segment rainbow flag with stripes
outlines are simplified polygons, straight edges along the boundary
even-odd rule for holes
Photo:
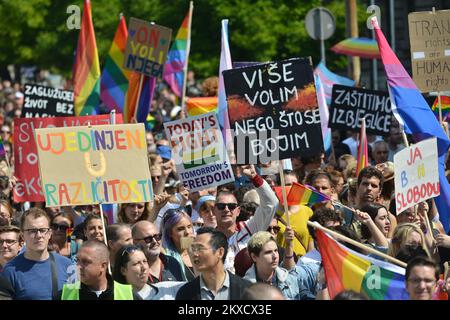
[[[128,33],[124,16],[121,15],[118,27],[116,32],[110,49],[105,61],[105,65],[101,77],[100,89],[101,95],[101,99],[105,105],[108,111],[116,110],[118,112],[122,113],[124,108],[126,93],[128,89],[128,79],[130,71],[123,68],[123,61]]]
[[[194,98],[188,98],[186,102],[186,107],[188,116],[194,116],[203,114],[215,111],[217,111],[218,103],[218,97],[196,97]]]
[[[183,21],[170,50],[168,56],[164,69],[163,78],[169,85],[172,90],[178,97],[182,97],[183,84],[185,75],[184,74],[185,67],[187,70],[187,58],[189,54],[190,32],[191,22],[193,7],[192,2],[189,11]]]
[[[291,187],[289,193],[287,197],[288,205],[292,204],[293,205],[311,205],[320,202],[325,201],[329,201],[330,199],[329,197],[317,191],[311,189],[304,185],[294,182]]]
[[[273,189],[280,203],[280,205],[284,205],[284,203],[282,193],[282,186],[274,186]],[[285,185],[286,195],[288,195],[291,188],[291,186],[286,186]],[[288,200],[288,206],[295,205],[297,205],[297,203],[290,203]]]
[[[368,146],[366,133],[366,129],[365,118],[363,118],[360,132],[359,137],[359,142],[357,158],[357,162],[356,175],[358,176],[361,170],[369,165],[368,160]]]
[[[100,100],[100,69],[94,29],[92,21],[90,0],[85,0],[81,28],[79,35],[73,73],[74,100],[76,116],[83,115],[93,115],[97,114]]]
[[[154,91],[156,84],[156,78],[143,75],[139,73],[135,72],[130,73],[129,83],[123,115],[124,123],[133,123],[131,122],[145,123],[150,110],[151,102],[153,98]],[[142,87],[139,92],[139,87],[141,84],[141,78],[142,76]],[[135,116],[137,118],[134,120]]]
[[[450,97],[448,96],[441,96],[441,105],[442,115],[444,122],[447,118],[448,120],[450,109]],[[438,105],[439,103],[438,98],[437,96],[432,106],[432,110],[438,119],[439,119],[439,109]]]
[[[409,296],[405,287],[405,269],[390,263],[363,255],[356,252],[339,243],[335,240],[320,230],[316,229],[315,233],[317,241],[318,249],[321,255],[329,294],[331,299],[344,290],[352,290],[356,292],[365,294],[370,300],[408,300]]]

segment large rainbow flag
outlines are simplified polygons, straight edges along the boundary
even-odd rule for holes
[[[215,111],[217,111],[218,103],[218,97],[196,97],[194,98],[188,98],[186,102],[186,108],[188,116],[194,116],[203,114]]]
[[[100,92],[101,90],[101,99],[109,111],[115,110],[118,112],[122,113],[124,108],[126,93],[128,89],[128,79],[130,71],[123,68],[123,61],[128,33],[124,16],[121,15],[118,27],[108,54],[105,61],[105,65],[101,77]]]
[[[317,191],[311,189],[304,185],[294,182],[291,187],[289,193],[287,197],[288,204],[305,205],[309,205],[324,201],[329,201],[330,198],[323,194]]]
[[[359,136],[359,141],[357,159],[356,175],[358,176],[361,170],[369,165],[368,160],[368,145],[366,133],[366,127],[365,118],[360,119],[362,120],[361,128]]]
[[[405,269],[384,261],[369,257],[356,252],[339,243],[335,240],[320,230],[316,229],[315,233],[317,241],[318,249],[321,255],[329,294],[331,299],[344,290],[352,290],[356,292],[365,294],[370,300],[408,300],[409,296],[405,287]]]
[[[74,100],[75,108],[75,113],[77,116],[82,115],[93,115],[98,113],[98,109],[100,97],[100,69],[94,29],[92,21],[90,0],[85,0],[80,32],[79,35],[75,60],[73,71]]]
[[[440,186],[440,195],[434,198],[439,214],[440,220],[447,233],[450,229],[450,186],[446,177],[445,171],[446,165],[446,158],[450,143],[449,139],[425,100],[421,93],[392,50],[382,32],[375,17],[370,20],[374,28],[383,63],[387,77],[388,87],[391,99],[392,109],[394,115],[402,126],[407,134],[412,134],[415,142],[418,142],[433,137],[437,137],[438,157],[438,163]]]
[[[182,97],[183,84],[185,76],[184,71],[187,67],[187,58],[189,54],[190,32],[191,22],[193,7],[192,2],[189,11],[183,21],[170,50],[168,56],[164,69],[163,78],[169,85],[172,90],[178,97]]]

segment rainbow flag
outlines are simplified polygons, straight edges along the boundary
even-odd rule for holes
[[[124,123],[131,123],[135,121],[141,123],[145,123],[150,110],[151,102],[153,98],[153,95],[156,84],[156,78],[143,75],[139,73],[135,72],[131,72],[129,79],[129,83],[123,115]],[[139,95],[139,88],[141,81],[142,76],[142,88]],[[139,100],[139,104],[137,107],[138,101],[138,96],[140,96]],[[135,120],[133,118],[136,116]]]
[[[0,136],[0,155],[1,157],[5,157],[6,155],[6,151],[4,147],[2,138]]]
[[[450,109],[450,97],[448,96],[441,96],[441,107],[443,120],[445,121],[448,116]],[[437,96],[432,106],[432,110],[438,119],[439,119],[439,106],[438,108],[439,100]]]
[[[287,197],[288,204],[297,205],[301,204],[302,205],[310,205],[319,202],[325,201],[329,201],[330,199],[329,197],[317,191],[311,189],[301,184],[294,182],[290,189],[289,193]]]
[[[79,35],[73,73],[74,100],[76,116],[83,115],[94,115],[98,113],[98,109],[100,97],[100,71],[98,55],[93,24],[92,21],[90,0],[85,0],[81,28]]]
[[[218,106],[218,97],[196,97],[194,98],[188,98],[186,102],[186,107],[188,116],[194,116],[204,114],[210,112],[216,111]]]
[[[189,11],[184,19],[168,54],[168,57],[164,67],[163,79],[167,82],[172,90],[178,97],[182,97],[183,84],[185,75],[184,72],[187,67],[190,43],[190,33],[193,4],[191,2]]]
[[[419,90],[390,47],[381,30],[375,17],[370,20],[374,28],[384,67],[386,72],[388,85],[392,107],[392,112],[404,129],[406,134],[412,134],[415,141],[418,142],[433,137],[437,137],[438,157],[438,165],[440,185],[440,195],[434,198],[439,214],[439,218],[446,232],[450,232],[450,186],[445,173],[447,153],[450,145],[450,141]]]
[[[280,203],[280,205],[284,205],[284,203],[282,193],[282,186],[274,186],[273,189]],[[286,194],[288,197],[291,187],[291,186],[285,186]],[[288,201],[288,206],[295,205],[297,205],[297,203],[293,202],[289,202],[289,199]]]
[[[107,108],[108,111],[116,110],[118,112],[122,113],[124,108],[126,93],[128,89],[128,79],[130,71],[123,68],[123,61],[128,33],[124,16],[121,15],[118,27],[116,32],[110,49],[105,61],[105,65],[101,77],[100,89],[101,95],[101,99]]]
[[[357,56],[365,58],[374,59],[380,59],[380,53],[377,42],[373,39],[361,37],[362,38],[349,38],[342,41],[332,47],[331,50],[337,53],[344,54],[352,56]]]
[[[339,243],[335,240],[320,230],[316,229],[315,232],[318,248],[321,255],[329,294],[331,299],[344,290],[352,290],[356,292],[365,294],[370,300],[408,300],[409,296],[405,287],[405,269],[384,261],[360,254]]]
[[[112,224],[117,223],[117,219],[118,205],[117,203],[112,203],[114,204],[101,204],[103,212],[103,215],[107,218],[108,222],[108,224]]]
[[[358,176],[361,170],[369,165],[368,160],[368,146],[366,133],[366,129],[365,118],[362,118],[362,123],[360,132],[359,137],[359,144],[358,149],[357,162],[356,175]]]

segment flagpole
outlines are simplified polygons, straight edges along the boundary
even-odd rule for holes
[[[381,257],[403,268],[406,268],[407,264],[402,261],[399,260],[372,248],[352,239],[345,236],[329,229],[320,225],[320,224],[307,221],[307,225],[316,229],[318,229],[329,234],[338,239],[344,241],[353,245],[363,250]]]
[[[279,168],[280,178],[282,189],[282,196],[284,205],[284,209],[285,213],[287,226],[291,227],[290,226],[289,214],[288,207],[287,198],[285,186],[284,172],[283,167],[283,160],[280,160],[279,163]]]
[[[140,74],[140,80],[139,84],[137,100],[136,103],[133,118],[129,120],[132,121],[134,117],[135,123],[139,122],[137,120],[137,112],[139,105],[142,88],[144,75]]]
[[[104,215],[102,205],[103,204],[99,203],[100,213],[102,225],[103,230],[104,242],[107,247],[108,247],[108,245],[106,233],[106,229],[104,221]],[[109,261],[108,266],[108,270],[111,275],[112,275],[111,265]]]
[[[188,64],[190,51],[191,37],[191,27],[193,8],[193,1],[190,1],[189,13],[188,30],[188,34],[186,48],[186,62],[184,68],[183,81],[183,85],[181,101],[181,118],[185,118],[186,114],[187,114],[186,110],[185,101],[186,97],[187,79]]]
[[[442,124],[443,120],[442,115],[441,98],[441,94],[439,90],[438,93],[438,100],[439,116],[439,121],[442,126]]]

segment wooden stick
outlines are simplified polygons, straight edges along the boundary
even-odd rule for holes
[[[108,245],[106,233],[106,229],[104,221],[104,215],[102,205],[100,202],[99,206],[101,219],[102,225],[103,230],[104,242],[108,248]],[[112,275],[112,271],[110,261],[108,264],[108,270],[111,275]]]
[[[282,194],[284,205],[285,214],[286,218],[287,226],[289,226],[290,228],[289,212],[288,208],[286,191],[285,187],[285,183],[283,165],[283,160],[280,160],[279,163],[279,168],[280,178],[282,189]]]
[[[443,121],[442,113],[441,100],[441,94],[439,90],[438,95],[438,103],[439,115],[439,119],[440,125]]]
[[[142,91],[143,79],[144,77],[141,73],[140,75],[140,81],[139,86],[137,99],[136,103],[133,117],[136,123],[138,122],[137,119],[137,111],[139,106],[141,91]]]
[[[185,104],[186,104],[186,96],[187,78],[188,64],[190,51],[191,39],[190,41],[191,35],[191,27],[193,8],[193,1],[190,1],[189,12],[188,33],[187,37],[186,56],[186,61],[185,65],[183,69],[184,73],[183,75],[184,79],[183,80],[183,84],[181,100],[181,117],[182,119],[186,117],[187,116],[187,112]]]
[[[317,223],[313,223],[309,221],[307,221],[308,226],[310,226],[320,230],[334,236],[336,238],[351,244],[363,250],[368,251],[368,252],[379,256],[401,267],[406,268],[407,264],[401,261],[390,256],[370,247],[356,241],[338,233],[322,226]]]

